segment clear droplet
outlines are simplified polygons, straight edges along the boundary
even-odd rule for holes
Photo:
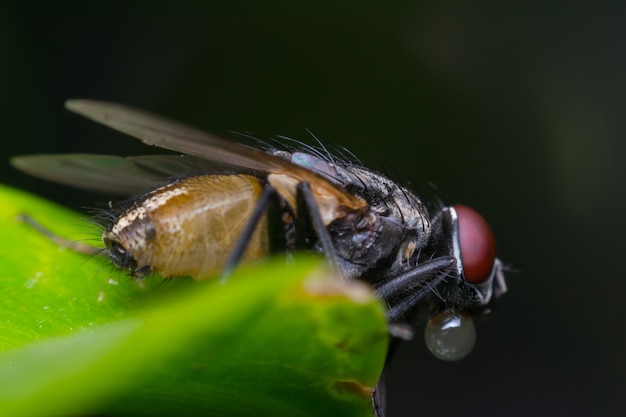
[[[434,356],[441,360],[450,361],[455,361],[463,358],[471,352],[475,344],[476,338],[476,333],[472,318],[468,315],[464,313],[448,310],[437,314],[428,321],[425,330],[425,341],[428,348]]]

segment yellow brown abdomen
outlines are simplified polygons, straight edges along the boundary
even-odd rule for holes
[[[131,273],[135,270],[148,270],[166,277],[190,276],[196,279],[204,279],[220,271],[248,222],[262,192],[262,185],[255,176],[240,175],[200,175],[182,179],[150,192],[119,217],[103,234],[103,240],[119,244],[136,262]],[[263,218],[249,242],[243,260],[255,259],[267,255],[268,248],[266,218]]]

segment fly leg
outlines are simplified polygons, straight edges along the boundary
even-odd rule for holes
[[[270,253],[286,252],[287,244],[281,210],[281,201],[279,195],[269,183],[264,189],[250,218],[229,256],[222,271],[222,280],[226,280],[241,259],[253,234],[263,215],[267,213],[268,228],[270,247]],[[296,200],[297,209],[295,217],[295,248],[300,249],[311,249],[316,242],[315,235],[319,241],[326,257],[332,265],[337,265],[335,253],[331,238],[324,224],[310,187],[305,181],[297,185]]]
[[[280,198],[274,189],[271,185],[266,185],[243,231],[239,237],[223,267],[221,280],[225,281],[240,261],[254,233],[264,214],[267,214],[269,240],[270,246],[270,253],[286,252],[287,244],[281,216],[281,203]]]
[[[296,188],[296,204],[297,208],[296,215],[296,248],[303,249],[301,248],[311,249],[316,241],[313,237],[317,234],[317,239],[326,258],[333,268],[336,268],[338,264],[335,249],[330,235],[323,221],[316,202],[309,185],[307,182],[300,182]]]
[[[318,208],[308,183],[304,182],[298,184],[297,188],[296,199],[297,210],[296,215],[296,247],[311,249],[315,243],[314,235],[316,235],[323,252],[329,262],[333,267],[337,267],[337,259],[335,249],[325,224],[322,219]],[[372,407],[376,417],[386,417],[386,409],[385,400],[386,396],[385,387],[385,372],[384,370],[372,394]],[[390,349],[397,344],[393,340]]]
[[[411,270],[402,274],[384,281],[384,283],[376,288],[377,293],[385,300],[391,300],[387,316],[390,322],[392,323],[397,321],[415,307],[419,301],[429,294],[433,289],[446,279],[449,271],[456,264],[456,259],[451,256],[446,256],[432,259],[419,265]]]
[[[386,365],[372,393],[372,406],[374,413],[375,417],[386,417],[386,378],[385,371],[387,368]]]
[[[455,265],[456,261],[455,257],[439,257],[423,263],[412,270],[387,280],[383,280],[384,284],[377,287],[376,290],[380,297],[386,300],[393,300],[388,307],[387,315],[389,322],[389,332],[392,336],[387,354],[386,361],[381,375],[372,394],[372,405],[375,417],[386,417],[386,373],[391,359],[401,339],[412,339],[412,330],[398,320],[407,315],[415,306],[437,286],[446,279],[449,270]]]
[[[28,214],[23,213],[18,215],[18,219],[28,225],[57,245],[63,247],[68,248],[76,252],[92,255],[101,253],[102,249],[81,242],[75,241],[59,236],[38,222]]]

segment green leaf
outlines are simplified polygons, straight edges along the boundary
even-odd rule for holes
[[[370,395],[383,366],[387,345],[386,322],[382,305],[362,282],[340,280],[315,259],[300,257],[288,265],[283,258],[242,268],[223,285],[216,281],[200,283],[185,278],[164,281],[156,276],[136,282],[110,267],[107,260],[100,256],[90,257],[59,246],[17,218],[21,213],[29,214],[58,234],[75,240],[98,238],[98,230],[90,230],[77,214],[21,192],[0,186],[1,259],[0,287],[0,416],[53,416],[88,415],[133,416],[213,415],[222,416],[329,416],[372,416]]]

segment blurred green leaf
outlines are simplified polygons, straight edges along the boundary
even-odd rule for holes
[[[79,414],[129,416],[211,415],[228,416],[329,416],[372,416],[369,395],[382,369],[387,345],[386,322],[382,306],[364,284],[340,280],[314,260],[304,257],[289,266],[281,259],[240,269],[224,286],[217,281],[198,283],[184,278],[164,282],[158,277],[135,281],[112,269],[101,256],[89,257],[58,246],[17,218],[20,213],[27,213],[60,235],[75,239],[97,238],[97,231],[89,230],[76,214],[32,196],[0,186],[0,218],[2,234],[0,256],[0,416],[67,416]]]

